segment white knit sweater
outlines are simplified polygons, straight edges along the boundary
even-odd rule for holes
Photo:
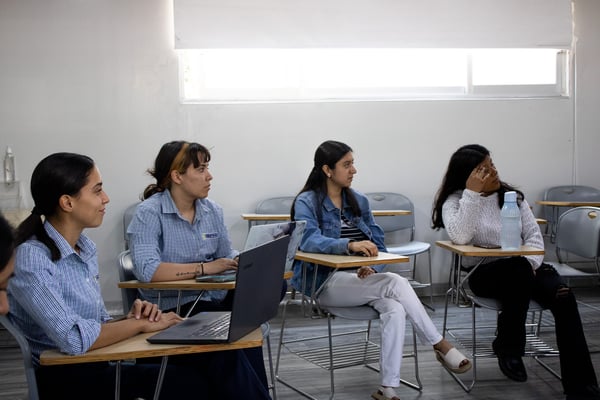
[[[486,244],[500,244],[501,222],[500,209],[498,203],[498,193],[486,197],[468,189],[451,194],[443,204],[442,215],[445,228],[452,242],[459,244],[481,243]],[[522,236],[523,244],[537,248],[544,249],[543,238],[537,222],[528,203],[525,199],[520,205],[522,228]],[[534,269],[538,268],[544,259],[543,255],[526,257]],[[464,257],[462,263],[466,266],[474,265],[481,259],[477,257]],[[492,261],[495,258],[487,258],[484,263]]]

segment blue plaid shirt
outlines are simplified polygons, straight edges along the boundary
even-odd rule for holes
[[[134,273],[139,281],[150,282],[161,262],[184,263],[208,262],[221,258],[235,258],[239,253],[233,250],[224,221],[222,208],[214,202],[206,198],[196,200],[194,220],[192,224],[181,216],[168,190],[155,194],[138,205],[134,216],[127,230],[128,239],[135,268]],[[175,308],[177,302],[177,291],[161,291],[160,308],[165,309]],[[225,297],[226,291],[217,290],[204,292],[202,300],[219,301]],[[184,291],[181,298],[181,305],[196,300],[198,292]],[[140,290],[143,298],[156,303],[158,299],[157,291],[149,290]]]
[[[59,249],[61,259],[52,262],[50,250],[34,237],[18,246],[16,253],[15,274],[9,284],[10,319],[18,326],[28,339],[32,352],[32,358],[35,365],[39,367],[39,354],[48,349],[56,349],[69,354],[80,354],[86,352],[97,339],[100,333],[101,324],[111,319],[106,309],[101,295],[96,247],[90,239],[82,234],[77,243],[80,250],[79,255],[47,220],[44,227]]]

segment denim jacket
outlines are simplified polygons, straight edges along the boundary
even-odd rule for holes
[[[315,191],[308,191],[299,194],[295,201],[295,211],[294,220],[305,220],[307,223],[299,249],[306,252],[330,254],[349,254],[348,245],[350,239],[340,238],[341,232],[341,218],[340,211],[326,195],[321,203]],[[344,193],[343,198],[343,213],[346,218],[351,221],[378,247],[379,251],[387,251],[384,242],[384,233],[380,226],[375,223],[367,197],[352,189],[347,189],[352,191],[357,201],[361,211],[361,217],[354,216]],[[302,288],[302,262],[297,260],[294,264],[291,285],[300,292]],[[319,288],[333,269],[321,266],[317,272],[316,288]],[[314,264],[307,264],[307,281],[305,295],[311,295]],[[384,265],[373,266],[376,271],[380,272]]]

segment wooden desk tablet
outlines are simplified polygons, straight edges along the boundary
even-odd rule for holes
[[[153,357],[163,357],[157,380],[154,396],[155,400],[159,398],[161,388],[168,361],[168,356],[212,352],[257,347],[262,346],[262,330],[258,328],[236,342],[226,343],[195,345],[176,345],[172,344],[166,345],[149,344],[146,339],[158,332],[143,333],[105,347],[89,351],[80,355],[68,355],[55,350],[46,350],[40,356],[40,364],[44,366],[50,366],[96,362],[106,362],[111,361],[116,362],[115,375],[115,399],[119,400],[120,396],[121,365],[122,361],[131,359]]]
[[[89,351],[80,355],[68,355],[55,350],[47,350],[42,353],[40,357],[40,364],[46,366],[111,361],[125,360],[129,359],[177,355],[239,349],[262,346],[262,333],[260,327],[236,342],[228,343],[209,344],[197,345],[175,345],[171,344],[167,345],[150,344],[145,340],[158,332],[143,333],[114,344],[101,348]]]
[[[393,254],[391,253],[379,252],[377,256],[371,257],[348,255],[340,255],[316,253],[309,253],[298,251],[294,259],[298,260],[334,268],[354,268],[363,266],[400,263],[409,261],[409,257]]]
[[[592,207],[600,207],[600,202],[595,202],[573,201],[558,201],[544,200],[536,201],[536,204],[548,206],[559,207],[585,207],[583,206]]]
[[[242,219],[250,221],[285,221],[290,220],[290,213],[278,214],[262,214],[250,213],[246,213],[241,215]]]
[[[373,216],[377,217],[382,216],[393,216],[406,215],[410,215],[412,211],[408,210],[403,210],[397,209],[399,210],[372,210],[372,212]]]
[[[529,246],[523,246],[519,249],[515,250],[489,249],[478,247],[471,245],[459,245],[449,241],[436,241],[436,245],[461,256],[486,257],[503,257],[514,256],[537,255],[544,255],[545,253],[544,249],[540,249]]]
[[[118,283],[118,288],[137,289],[164,290],[192,290],[196,291],[203,290],[230,290],[235,289],[235,281],[225,282],[198,282],[194,279],[185,279],[187,280],[155,282],[141,282],[137,280],[122,281]],[[283,279],[289,279],[293,276],[293,271],[286,271],[283,276]]]
[[[281,221],[285,221],[290,220],[290,213],[280,214],[265,214],[249,213],[240,214],[243,219],[248,221],[249,229],[253,223],[259,221],[272,222]],[[387,216],[408,215],[412,214],[410,210],[372,210],[372,214],[377,217],[378,216]]]
[[[235,288],[235,281],[225,282],[198,282],[194,279],[187,279],[185,280],[154,282],[141,282],[137,280],[123,281],[118,283],[118,288],[161,290],[193,290],[197,291],[202,290],[230,290]]]

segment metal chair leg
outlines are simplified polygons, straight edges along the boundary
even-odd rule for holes
[[[272,392],[272,396],[273,400],[277,400],[276,383],[275,374],[273,366],[273,362],[272,355],[270,339],[270,324],[267,322],[261,326],[262,330],[263,338],[265,338],[266,342],[268,357],[269,368],[271,384],[270,383],[270,388]]]

